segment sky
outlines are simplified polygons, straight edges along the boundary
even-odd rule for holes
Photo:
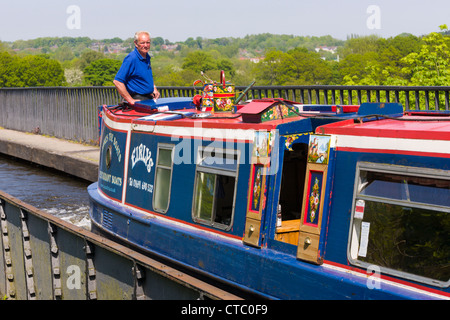
[[[406,32],[419,36],[435,31],[439,31],[439,25],[446,24],[450,27],[450,0],[211,0],[207,1],[189,0],[111,0],[107,1],[91,0],[0,0],[0,41],[28,40],[43,37],[88,37],[92,39],[108,39],[116,37],[123,39],[131,38],[137,30],[148,30],[153,37],[161,37],[172,42],[184,41],[190,37],[216,38],[225,37],[243,38],[247,35],[266,33],[302,36],[321,36],[330,35],[335,38],[345,40],[350,35],[376,35],[387,38]]]

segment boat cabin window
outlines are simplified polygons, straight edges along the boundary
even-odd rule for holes
[[[238,161],[239,155],[236,150],[225,150],[213,148],[200,148],[197,163],[192,214],[194,221],[228,231],[231,227],[233,219],[234,206],[236,195],[236,186],[238,171]]]
[[[381,271],[387,273],[446,288],[450,283],[450,171],[394,166],[385,166],[376,164],[360,163],[357,169],[357,176],[353,206],[352,224],[350,237],[349,254],[349,259],[353,264],[365,267],[372,265],[378,265]]]
[[[304,189],[304,183],[306,171],[308,145],[305,143],[293,143],[291,150],[285,150],[284,153],[279,202],[279,207],[281,210],[281,223],[277,227],[275,237],[276,240],[292,244],[297,245],[299,231]]]
[[[163,144],[159,144],[156,164],[155,175],[154,187],[153,200],[153,207],[155,211],[163,213],[167,212],[169,206],[171,185],[173,160],[172,157],[174,145]]]

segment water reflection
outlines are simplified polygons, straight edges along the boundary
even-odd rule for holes
[[[90,229],[90,221],[88,216],[89,208],[89,200],[86,188],[90,183],[84,180],[78,179],[60,172],[13,158],[0,154],[0,190],[1,190],[29,204],[74,224]]]

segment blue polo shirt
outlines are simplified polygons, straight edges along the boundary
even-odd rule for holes
[[[125,58],[120,68],[115,77],[115,80],[119,81],[124,83],[130,95],[137,94],[145,95],[154,92],[154,84],[152,71],[151,64],[151,58],[147,53],[146,58],[142,57],[136,47],[135,50],[129,53]]]

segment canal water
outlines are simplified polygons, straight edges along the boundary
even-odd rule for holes
[[[33,206],[78,226],[88,229],[90,229],[89,208],[89,198],[87,192],[87,187],[91,183],[72,176],[34,164],[0,154],[0,190],[9,194]]]

